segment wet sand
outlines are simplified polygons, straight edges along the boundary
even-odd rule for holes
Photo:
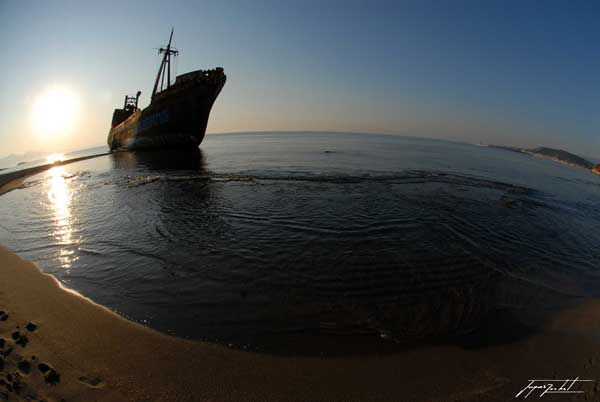
[[[37,266],[0,247],[0,320],[0,350],[2,358],[0,378],[0,400],[7,400],[88,401],[429,401],[491,401],[514,400],[514,395],[527,384],[529,378],[573,378],[600,380],[600,302],[588,301],[575,308],[561,312],[539,330],[510,341],[467,346],[458,344],[432,345],[389,353],[324,358],[318,357],[278,356],[239,351],[222,346],[170,337],[129,321],[61,286],[53,277],[41,273]],[[599,398],[597,382],[588,382],[578,388],[586,391],[585,395],[575,395],[574,400]],[[562,395],[546,395],[544,400],[571,400]]]

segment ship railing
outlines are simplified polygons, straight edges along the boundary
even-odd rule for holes
[[[203,81],[212,82],[217,82],[221,80],[224,75],[223,68],[217,66],[217,68],[205,70],[199,70],[192,72],[187,73],[176,77],[176,83],[178,82],[182,83],[199,79]]]

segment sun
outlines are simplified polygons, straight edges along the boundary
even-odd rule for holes
[[[53,137],[66,135],[72,131],[78,118],[79,108],[79,100],[77,95],[66,87],[55,86],[47,89],[35,98],[31,114],[32,125],[34,132],[40,136],[45,137],[49,136]]]

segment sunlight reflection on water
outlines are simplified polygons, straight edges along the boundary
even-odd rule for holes
[[[71,179],[65,175],[64,167],[59,166],[52,168],[49,172],[50,178],[49,182],[48,197],[54,216],[54,225],[52,233],[58,243],[59,247],[58,258],[63,268],[70,269],[73,262],[78,259],[73,250],[68,249],[76,242],[73,237],[73,229],[70,208],[73,190],[70,186]]]

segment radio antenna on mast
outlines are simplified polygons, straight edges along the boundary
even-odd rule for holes
[[[152,94],[152,100],[157,93],[159,80],[161,81],[160,91],[164,89],[165,74],[166,74],[167,82],[166,89],[170,88],[171,84],[171,56],[177,56],[179,52],[176,50],[171,49],[172,38],[173,38],[174,27],[173,26],[170,36],[168,44],[166,48],[160,47],[157,54],[164,54],[163,58],[161,62],[157,76],[155,82]]]

